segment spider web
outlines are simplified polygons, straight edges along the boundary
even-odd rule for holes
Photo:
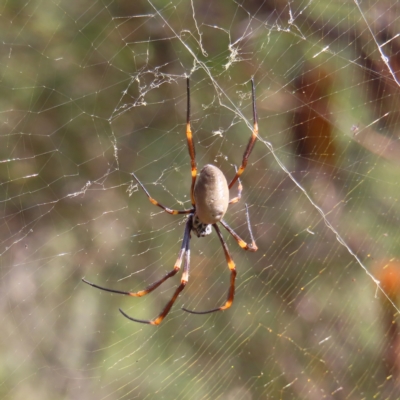
[[[124,399],[149,398],[298,399],[399,398],[400,349],[398,320],[400,280],[399,245],[399,176],[400,168],[399,121],[400,8],[395,1],[283,1],[201,2],[181,1],[34,1],[5,1],[1,7],[1,169],[1,343],[1,399]],[[156,199],[171,208],[190,208],[190,162],[185,138],[186,76],[190,76],[193,130],[199,168],[208,163],[216,164],[230,180],[241,159],[252,129],[251,76],[255,79],[260,132],[243,177],[243,201],[229,207],[225,220],[249,242],[245,213],[246,202],[259,251],[247,254],[223,231],[238,272],[235,301],[228,311],[201,316],[184,313],[180,307],[201,311],[224,304],[229,284],[229,272],[217,235],[191,239],[191,265],[189,283],[160,327],[136,324],[120,316],[119,307],[135,318],[149,319],[159,314],[179,283],[179,273],[151,294],[140,299],[109,294],[82,284],[81,278],[118,290],[140,291],[172,269],[181,244],[186,216],[170,216],[152,205],[131,176],[133,171]]]

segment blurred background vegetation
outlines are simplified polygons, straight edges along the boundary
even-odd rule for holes
[[[399,6],[396,2],[286,1],[199,2],[181,1],[31,1],[4,1],[0,7],[1,34],[0,149],[1,220],[0,391],[1,399],[218,399],[317,399],[400,398],[399,369],[398,295],[400,286],[399,241],[399,99],[398,70],[400,65]],[[193,129],[199,167],[213,162],[230,178],[239,164],[252,129],[250,77],[255,76],[260,133],[242,180],[244,188],[242,201],[230,207],[225,220],[248,241],[244,203],[248,203],[258,253],[245,253],[223,232],[238,269],[236,298],[231,310],[203,316],[186,314],[179,307],[202,310],[223,304],[229,284],[229,272],[217,235],[192,240],[190,281],[171,312],[159,327],[137,324],[122,317],[119,307],[135,318],[151,319],[162,310],[180,279],[178,275],[144,298],[128,298],[96,290],[80,282],[82,278],[119,290],[139,291],[172,269],[182,241],[185,217],[167,215],[151,204],[132,178],[133,171],[157,200],[172,208],[190,208],[190,163],[185,136],[186,76],[190,76]]]

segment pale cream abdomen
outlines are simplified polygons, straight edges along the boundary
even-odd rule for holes
[[[213,165],[209,164],[204,166],[197,177],[196,183],[194,189],[194,194],[196,210],[196,214],[201,222],[204,224],[213,224],[221,220],[227,210],[229,202],[229,190],[227,181],[221,170]]]

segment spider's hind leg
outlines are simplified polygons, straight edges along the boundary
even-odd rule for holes
[[[234,204],[240,201],[241,199],[241,194],[242,196],[243,187],[240,178],[238,178],[238,189],[237,196],[233,198],[229,201],[229,204]],[[235,165],[235,170],[237,174],[237,168]]]
[[[221,220],[220,222],[225,229],[232,235],[238,244],[242,249],[254,252],[258,250],[258,248],[255,242],[251,227],[249,215],[248,206],[249,205],[245,204],[246,210],[246,216],[248,228],[250,235],[251,240],[251,244],[246,243],[225,221]]]
[[[140,181],[132,171],[132,175],[143,190],[151,203],[161,208],[166,212],[173,215],[182,214],[188,214],[194,212],[194,209],[178,210],[171,209],[159,203],[158,201],[151,197],[149,193],[142,183]]]
[[[191,193],[190,191],[192,206],[195,207],[194,190],[195,184],[197,176],[197,168],[195,154],[195,149],[193,140],[193,136],[191,128],[190,113],[191,113],[190,100],[190,81],[188,76],[187,79],[187,114],[186,133],[188,149],[191,161],[191,174],[192,178],[191,189]]]
[[[241,175],[244,171],[247,165],[249,157],[253,149],[258,133],[258,128],[257,113],[255,99],[255,88],[254,79],[251,79],[252,89],[252,93],[253,115],[253,129],[252,134],[248,142],[247,146],[243,155],[242,163],[229,185],[229,189],[231,188]]]

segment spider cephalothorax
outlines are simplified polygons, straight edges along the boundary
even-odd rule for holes
[[[199,237],[204,237],[212,233],[212,225],[210,224],[205,224],[200,221],[199,217],[195,214],[190,216],[193,218],[192,223],[192,231],[194,231],[198,238]]]
[[[237,202],[241,199],[242,186],[239,178],[245,169],[247,162],[256,140],[258,132],[257,115],[255,101],[255,90],[253,78],[251,81],[252,85],[253,120],[254,124],[252,134],[243,155],[242,164],[229,184],[221,170],[216,166],[209,164],[203,167],[198,175],[197,170],[193,139],[190,122],[190,95],[189,78],[187,78],[187,115],[186,134],[191,163],[192,184],[190,193],[191,197],[192,208],[187,210],[174,210],[164,206],[150,196],[148,191],[133,173],[132,174],[147,196],[151,203],[161,208],[166,212],[173,215],[182,214],[189,214],[187,219],[181,248],[173,269],[160,279],[139,292],[126,292],[102,287],[83,279],[84,282],[96,288],[110,292],[135,297],[141,297],[151,292],[180,270],[183,258],[185,258],[184,266],[180,284],[175,291],[173,296],[158,316],[151,320],[140,320],[129,316],[120,309],[120,311],[124,316],[132,321],[154,325],[160,324],[172,307],[177,298],[188,282],[190,259],[190,245],[191,234],[192,229],[199,238],[211,234],[213,227],[219,237],[231,275],[230,286],[225,304],[215,309],[204,311],[193,311],[182,307],[184,311],[195,314],[204,314],[227,309],[233,304],[235,289],[236,268],[217,224],[219,222],[234,238],[242,249],[256,252],[257,248],[252,234],[247,205],[246,206],[246,217],[252,244],[248,244],[239,237],[229,225],[222,219],[226,212],[229,205]],[[238,195],[229,201],[229,190],[238,181]]]

